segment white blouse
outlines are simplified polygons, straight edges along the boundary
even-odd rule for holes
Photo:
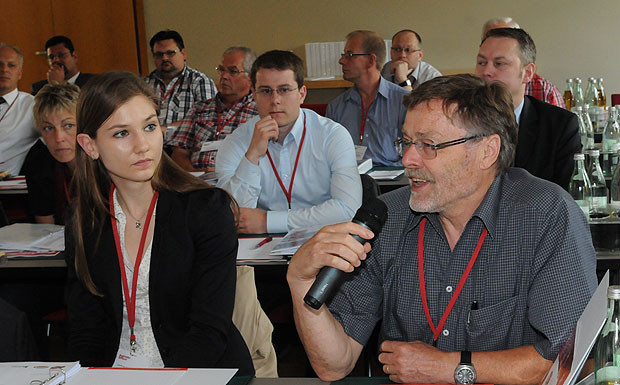
[[[136,356],[149,363],[147,367],[162,368],[164,364],[157,346],[151,325],[149,295],[149,277],[152,243],[152,239],[145,251],[140,265],[138,277],[138,285],[136,295],[136,303],[134,333],[136,337]],[[126,274],[128,281],[128,288],[131,292],[134,267],[126,256],[128,255],[125,245],[125,229],[127,218],[118,201],[117,194],[117,190],[114,190],[114,206]],[[123,314],[122,329],[119,347],[119,351],[130,352],[130,330],[125,296],[123,294]],[[151,221],[155,220],[156,206]],[[116,360],[113,366],[118,366]]]

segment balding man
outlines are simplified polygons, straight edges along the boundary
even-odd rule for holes
[[[17,87],[22,75],[23,61],[23,55],[17,47],[4,43],[0,43],[0,172],[9,171],[11,175],[18,175],[28,152],[31,146],[36,142],[38,135],[34,127],[33,110],[34,99],[32,95],[19,91]]]
[[[546,79],[535,73],[534,73],[531,80],[526,84],[525,91],[525,95],[529,95],[550,104],[566,109],[566,106],[562,95],[556,86]],[[499,17],[488,20],[484,25],[482,31],[482,39],[483,41],[489,30],[497,28],[520,28],[519,24],[510,17]]]
[[[391,60],[384,65],[380,74],[385,78],[409,91],[415,88],[426,81],[442,75],[436,68],[422,60],[424,53],[422,46],[422,39],[418,33],[412,30],[405,29],[398,32],[392,37],[391,56]]]

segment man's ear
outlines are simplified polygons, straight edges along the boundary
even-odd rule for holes
[[[536,67],[534,63],[530,63],[526,65],[524,69],[523,84],[526,84],[530,82],[536,72]]]
[[[97,159],[99,156],[96,146],[96,144],[92,138],[88,135],[83,133],[79,133],[76,138],[77,142],[80,146],[86,153],[90,157],[93,159]]]
[[[493,134],[483,139],[484,146],[483,151],[484,151],[482,159],[480,166],[481,169],[485,170],[493,166],[496,162],[498,158],[501,147],[501,139],[498,134]]]

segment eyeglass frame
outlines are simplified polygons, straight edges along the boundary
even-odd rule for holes
[[[341,59],[348,58],[346,59],[350,59],[357,56],[366,56],[373,55],[370,53],[360,53],[348,52],[344,52],[340,54]]]
[[[403,48],[401,47],[392,47],[389,49],[396,51],[397,53],[401,53],[404,52],[407,54],[409,54],[417,52],[422,51],[422,49],[412,49],[408,47]]]
[[[215,70],[221,75],[223,73],[228,73],[232,76],[236,76],[242,73],[248,73],[248,71],[242,70],[237,69],[236,67],[231,67],[227,68],[221,65],[215,66]],[[232,69],[230,68],[234,68],[234,72]]]
[[[163,59],[164,55],[168,56],[170,58],[174,57],[175,55],[181,51],[181,50],[177,48],[177,49],[165,51],[166,52],[152,52],[153,57],[157,59]]]
[[[47,56],[47,60],[50,62],[52,62],[57,58],[61,60],[67,57],[68,56],[72,56],[73,54],[74,53],[69,50],[68,51],[62,52],[56,55],[55,54],[51,54]]]
[[[437,158],[437,150],[445,148],[464,143],[471,140],[478,139],[488,136],[484,134],[480,134],[478,135],[474,135],[436,144],[414,141],[410,141],[400,137],[394,140],[394,147],[401,158],[403,157],[409,146],[414,145],[418,154],[427,160],[431,160]],[[434,156],[430,157],[426,153],[426,148],[433,150]]]
[[[269,98],[273,98],[274,91],[280,97],[285,97],[289,95],[294,91],[299,89],[299,87],[291,88],[287,86],[280,87],[273,89],[269,87],[264,86],[254,90],[256,95],[262,97]]]

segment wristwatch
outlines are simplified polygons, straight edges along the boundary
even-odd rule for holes
[[[474,367],[471,361],[471,351],[461,351],[461,361],[455,370],[454,375],[454,379],[456,384],[474,384],[476,380],[476,372]]]
[[[408,86],[412,86],[412,83],[410,79],[408,77],[406,80],[400,83],[399,82],[399,86],[403,87]]]

